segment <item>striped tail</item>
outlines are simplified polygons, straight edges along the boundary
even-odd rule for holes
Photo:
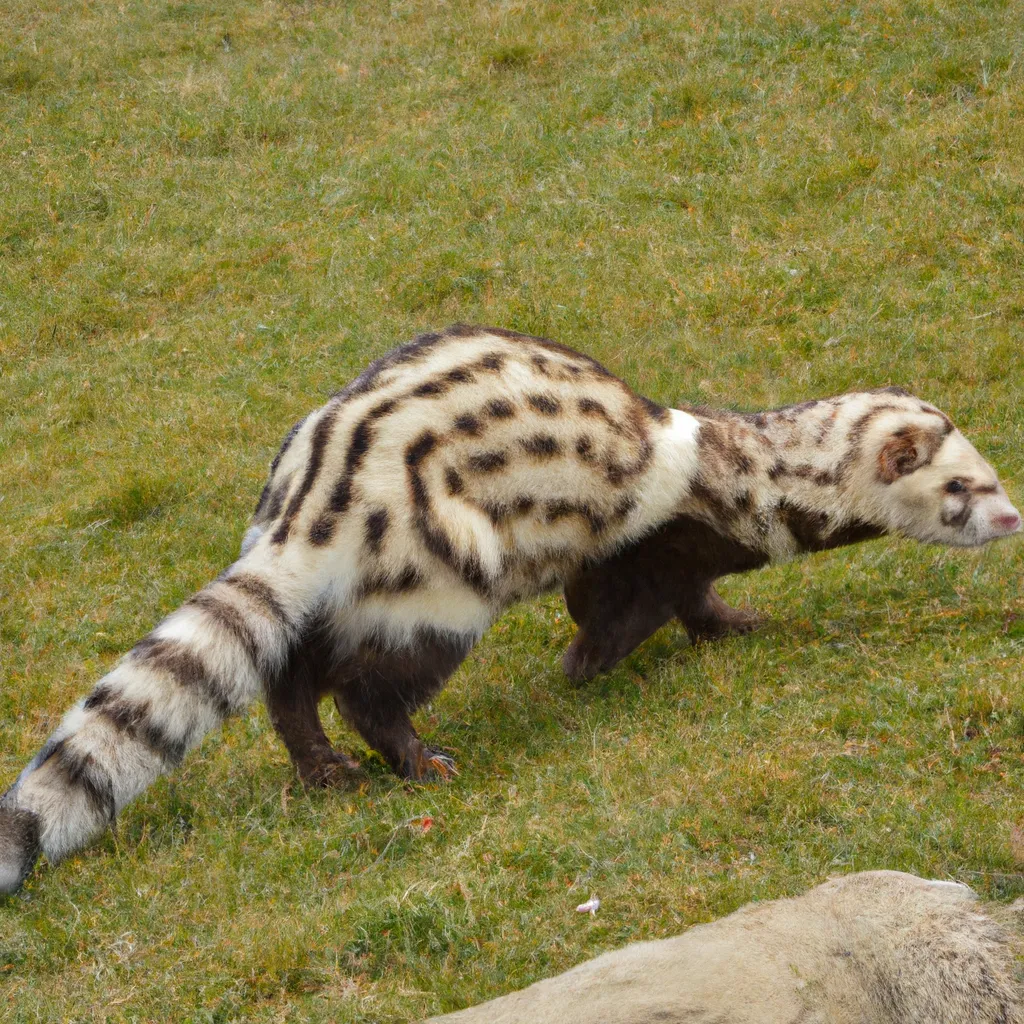
[[[41,851],[53,863],[83,847],[112,823],[117,814],[161,775],[178,766],[187,752],[228,717],[243,711],[262,694],[264,686],[284,664],[304,612],[293,609],[301,587],[290,586],[288,607],[252,557],[244,558],[165,619],[74,707],[0,800],[0,893],[17,891]]]

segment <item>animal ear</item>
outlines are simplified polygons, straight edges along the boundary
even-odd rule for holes
[[[898,430],[886,439],[878,455],[878,471],[880,479],[889,485],[902,476],[908,475],[924,465],[929,464],[943,439],[938,432],[925,430],[915,427],[905,427]]]

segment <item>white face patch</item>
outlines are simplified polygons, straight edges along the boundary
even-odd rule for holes
[[[935,416],[888,416],[884,432],[876,436],[867,453],[875,458],[875,479],[869,484],[874,502],[890,530],[924,542],[966,547],[979,546],[1020,531],[1021,517],[1008,498],[994,471],[962,434],[955,429],[943,435]]]

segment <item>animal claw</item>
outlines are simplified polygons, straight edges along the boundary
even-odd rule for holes
[[[440,752],[430,752],[426,759],[430,767],[439,774],[444,781],[450,781],[451,778],[460,774],[456,766],[454,759],[448,755]]]

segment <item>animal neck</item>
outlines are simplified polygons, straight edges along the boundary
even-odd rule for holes
[[[802,552],[823,550],[884,535],[884,529],[859,517],[852,495],[844,488],[844,436],[842,403],[826,399],[762,413],[737,413],[698,408],[687,409],[700,422],[697,438],[699,468],[679,511],[703,522],[720,534],[771,561],[781,561]]]

